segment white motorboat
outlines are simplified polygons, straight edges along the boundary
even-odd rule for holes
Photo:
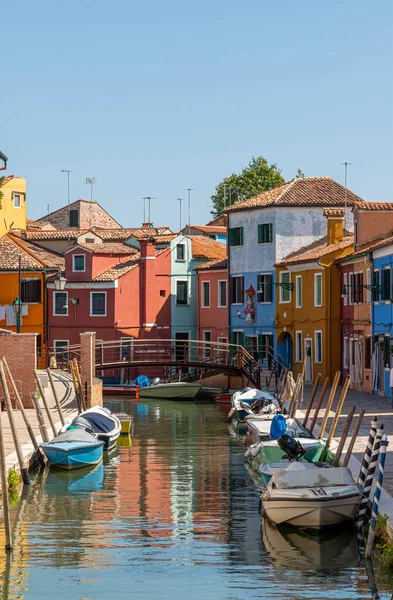
[[[235,415],[239,422],[244,422],[248,416],[254,416],[262,411],[273,413],[279,412],[280,406],[278,402],[270,392],[262,390],[252,389],[247,388],[234,393],[231,400],[232,408],[228,416],[230,418]]]
[[[159,399],[191,399],[195,398],[201,389],[201,384],[197,382],[189,383],[185,382],[163,383],[154,383],[154,379],[151,386],[141,387],[139,391],[139,397],[142,399],[154,398]]]
[[[272,421],[277,415],[273,412],[255,416],[251,415],[247,416],[245,420],[249,432],[254,443],[262,441],[266,441],[271,439],[271,431]],[[296,420],[292,418],[282,415],[280,415],[281,420],[285,420],[286,427],[283,431],[295,438],[313,438],[309,431]]]
[[[273,474],[267,487],[261,493],[261,503],[267,517],[276,525],[285,523],[294,526],[309,528],[321,528],[327,526],[338,525],[347,521],[354,521],[360,503],[361,495],[354,481],[350,469],[343,467],[325,469],[316,467],[298,468],[303,463],[298,463],[296,470],[290,467]]]
[[[111,450],[115,445],[121,431],[121,423],[117,416],[108,409],[100,406],[94,406],[81,413],[73,419],[72,424],[78,428],[83,429],[94,434],[100,441],[104,442],[104,450]],[[62,431],[66,429],[67,426],[63,426]]]

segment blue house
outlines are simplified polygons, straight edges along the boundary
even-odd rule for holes
[[[390,370],[393,365],[392,355],[393,349],[393,240],[391,237],[374,245],[372,253],[373,268],[372,273],[372,346],[372,391],[380,395],[390,395]]]
[[[277,287],[288,290],[296,281],[277,281],[274,264],[293,252],[325,236],[327,232],[326,220],[323,215],[323,208],[346,208],[346,230],[353,228],[352,207],[365,201],[329,177],[311,177],[295,179],[260,195],[235,204],[228,208],[228,266],[230,303],[229,320],[230,342],[245,345],[259,360],[268,361],[271,355],[290,365],[292,353],[292,341],[286,331],[276,340],[276,317]]]

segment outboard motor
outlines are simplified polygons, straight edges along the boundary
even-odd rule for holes
[[[305,450],[301,444],[291,436],[285,433],[277,440],[280,448],[286,453],[284,457],[291,461],[297,461],[305,454]]]

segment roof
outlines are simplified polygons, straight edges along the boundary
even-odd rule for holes
[[[106,271],[94,277],[92,281],[114,281],[121,277],[136,267],[139,261],[140,257],[140,253],[136,253],[133,257],[129,259],[125,262],[120,262]]]
[[[391,236],[386,238],[375,240],[370,241],[363,245],[354,252],[346,256],[344,260],[349,260],[361,256],[367,252],[370,252],[391,244],[393,244],[393,236]]]
[[[135,249],[131,247],[121,243],[113,243],[108,242],[104,243],[78,243],[67,251],[67,253],[76,248],[83,248],[95,254],[123,255],[132,255],[136,253]]]
[[[197,271],[208,270],[226,270],[227,268],[227,258],[223,259],[218,259],[210,261],[206,263],[201,264],[195,267]]]
[[[191,238],[192,256],[195,259],[222,259],[226,258],[227,254],[226,247],[223,243],[204,236],[190,235],[186,237]]]
[[[7,234],[0,239],[0,270],[17,270],[19,267],[19,256],[21,259],[21,270],[34,270],[57,269],[64,267],[64,261],[63,257],[56,253],[45,249],[11,234]]]
[[[206,224],[208,226],[222,226],[226,227],[228,218],[227,214],[223,213],[217,217]]]
[[[348,235],[338,242],[337,243],[328,245],[326,236],[290,254],[282,260],[277,262],[274,266],[284,266],[293,264],[304,263],[315,261],[333,252],[347,248],[354,244],[354,239],[353,235]]]
[[[40,220],[39,222],[31,219],[26,219],[26,230],[55,230],[55,228],[52,224],[47,221]]]
[[[16,176],[12,175],[10,175],[6,176],[0,177],[0,187],[4,186],[5,185],[11,181]]]
[[[50,230],[36,229],[31,230],[27,230],[23,232],[23,237],[28,240],[68,240],[66,239],[75,240],[80,236],[89,232],[89,229],[79,230],[58,230],[54,229]],[[96,234],[98,237],[100,235]]]
[[[317,206],[325,208],[348,205],[352,206],[360,204],[366,204],[364,200],[331,178],[323,175],[323,177],[314,177],[296,178],[278,187],[256,196],[234,204],[226,209],[227,212],[236,211],[274,206]]]
[[[175,238],[178,235],[173,233],[167,234],[154,233],[153,230],[139,229],[138,230],[134,230],[130,237],[134,237],[139,240],[142,239],[151,239],[158,243],[167,243],[169,244],[171,240]]]
[[[47,218],[53,215],[66,208],[69,209],[75,205],[78,204],[82,203],[86,203],[90,205],[93,204],[97,205],[100,209],[106,213],[112,220],[112,221],[121,227],[119,223],[97,202],[83,199],[79,199],[67,205],[59,208],[49,213],[43,217],[39,219],[36,220],[39,221],[44,221],[49,219]]]
[[[113,228],[115,229],[94,227],[93,226],[92,231],[96,232],[98,236],[102,238],[105,241],[111,240],[112,241],[123,241],[130,238],[133,234],[136,237],[146,237],[147,232],[154,235],[171,235],[171,231],[169,227],[155,227],[148,229],[143,227],[137,228]]]
[[[226,226],[217,226],[219,225],[214,226],[204,225],[206,226],[200,225],[186,225],[186,229],[188,227],[199,230],[204,233],[211,234],[226,235],[227,231],[227,230]]]
[[[373,211],[392,211],[393,209],[393,202],[364,202],[358,207],[360,210]]]

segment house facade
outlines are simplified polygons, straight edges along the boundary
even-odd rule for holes
[[[212,342],[216,342],[226,344],[228,341],[228,294],[227,259],[217,260],[202,264],[196,267],[197,277],[198,306],[197,308],[198,314],[197,318],[198,334],[198,339],[203,341]]]
[[[97,202],[80,199],[46,215],[36,221],[37,224],[41,222],[48,223],[57,229],[63,230],[66,229],[91,229],[92,227],[113,228],[120,228],[121,226]]]
[[[336,371],[340,370],[340,304],[341,300],[340,285],[340,271],[335,263],[336,259],[352,252],[354,241],[352,235],[344,236],[344,211],[340,209],[326,209],[323,214],[327,220],[327,235],[306,247],[294,252],[276,264],[277,268],[276,278],[281,284],[278,291],[276,308],[277,340],[283,357],[296,376],[301,372],[305,360],[305,381],[313,381],[319,372],[323,382],[327,376],[332,383]]]
[[[327,231],[327,221],[323,213],[325,207],[345,210],[345,206],[352,207],[364,201],[329,177],[316,177],[296,179],[253,198],[235,204],[228,208],[228,262],[230,306],[229,313],[229,326],[231,342],[242,343],[256,350],[262,359],[267,359],[267,349],[271,347],[278,358],[289,351],[287,347],[281,347],[281,341],[277,339],[276,308],[282,288],[281,281],[276,279],[275,263],[281,261],[285,256],[302,248],[323,237]],[[346,210],[346,229],[351,229],[353,225],[353,216],[351,210]]]
[[[15,230],[26,228],[26,181],[24,177],[10,176],[5,176],[0,182],[0,190],[3,196],[0,200],[0,237],[12,229]]]

